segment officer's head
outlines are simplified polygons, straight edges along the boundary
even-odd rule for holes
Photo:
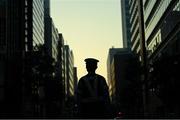
[[[88,72],[95,72],[95,71],[97,68],[97,62],[99,62],[99,60],[92,58],[89,58],[85,59],[86,64],[86,68]]]

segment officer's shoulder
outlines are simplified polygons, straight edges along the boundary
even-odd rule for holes
[[[103,79],[105,80],[106,79],[102,76],[98,74],[96,74],[98,78]]]
[[[86,76],[86,75],[82,77],[78,80],[80,81],[84,81],[84,80]]]

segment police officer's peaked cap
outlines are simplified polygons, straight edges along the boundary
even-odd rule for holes
[[[84,60],[86,63],[95,63],[99,62],[99,60],[92,58],[88,58]]]

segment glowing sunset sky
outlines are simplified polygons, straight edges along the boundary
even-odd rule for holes
[[[53,19],[55,25],[60,33],[62,33],[66,44],[68,44],[73,51],[74,57],[74,62],[77,69],[78,75],[78,79],[87,73],[85,68],[85,64],[84,59],[88,57],[92,57],[96,58],[100,61],[98,64],[98,68],[96,73],[100,74],[106,78],[107,78],[107,61],[108,51],[112,46],[117,47],[122,47],[121,26],[120,0],[51,0],[51,15]]]

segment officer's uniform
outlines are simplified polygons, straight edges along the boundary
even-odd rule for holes
[[[101,118],[105,117],[106,114],[107,116],[107,106],[108,106],[110,101],[109,96],[108,87],[107,85],[104,77],[100,75],[93,73],[95,74],[88,74],[80,78],[78,85],[77,94],[78,104],[81,116],[81,117],[88,118]],[[96,65],[98,61],[93,59],[86,59],[86,64],[89,62],[94,62]]]

